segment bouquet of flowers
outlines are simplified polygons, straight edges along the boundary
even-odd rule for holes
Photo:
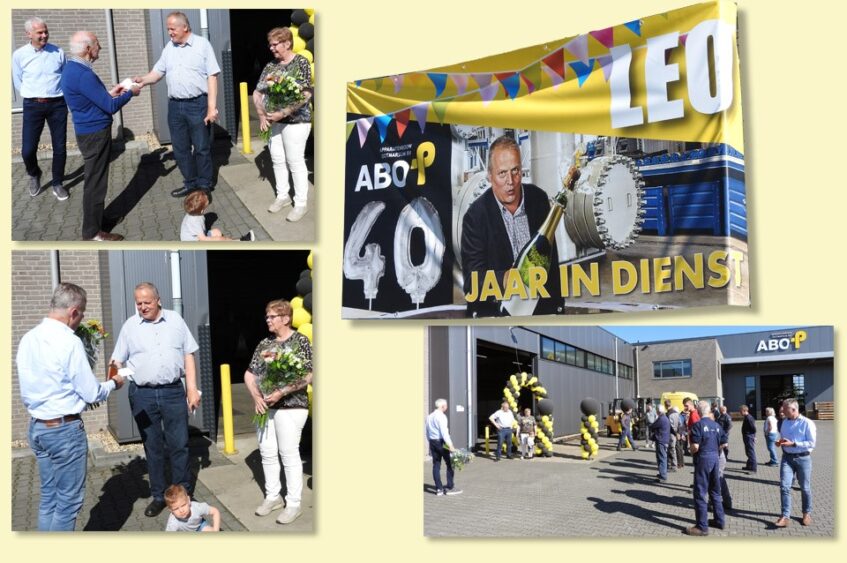
[[[309,371],[299,353],[299,346],[296,342],[291,345],[280,349],[269,349],[260,353],[266,365],[266,372],[259,382],[258,386],[263,395],[268,396],[274,391],[304,378]],[[254,414],[253,421],[260,429],[264,428],[268,419],[268,410],[261,414]]]
[[[270,113],[280,110],[286,107],[304,101],[304,96],[300,83],[301,77],[299,68],[296,64],[284,70],[271,72],[266,76],[267,88],[265,107],[266,111]],[[260,136],[263,141],[267,143],[271,135],[271,128],[260,132]]]
[[[75,335],[81,340],[90,366],[93,370],[97,362],[99,354],[99,346],[102,341],[109,336],[103,325],[99,320],[92,319],[80,324],[75,331]],[[94,409],[99,407],[99,403],[92,403],[88,405],[87,409]]]
[[[464,467],[473,460],[473,456],[468,450],[463,448],[450,452],[450,458],[452,466],[455,471],[461,471]]]

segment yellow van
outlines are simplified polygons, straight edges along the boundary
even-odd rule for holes
[[[686,398],[691,398],[695,403],[699,400],[696,394],[689,392],[674,391],[661,393],[660,404],[664,405],[666,400],[670,400],[672,406],[675,406],[681,413],[683,410],[683,400]]]

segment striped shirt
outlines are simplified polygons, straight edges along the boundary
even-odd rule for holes
[[[512,248],[513,252],[513,258],[516,259],[525,246],[529,241],[531,237],[530,230],[524,204],[525,200],[522,193],[521,203],[513,215],[501,202],[497,201]]]

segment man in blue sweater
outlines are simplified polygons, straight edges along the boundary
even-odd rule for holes
[[[89,31],[78,31],[72,36],[70,44],[71,55],[63,70],[61,82],[67,105],[71,111],[78,145],[84,159],[84,183],[82,240],[103,241],[120,241],[124,236],[107,232],[117,222],[117,218],[104,217],[105,198],[107,193],[112,137],[111,129],[112,115],[118,111],[140,92],[140,86],[134,85],[128,90],[118,84],[109,91],[93,70],[92,65],[98,58],[101,47],[96,36]],[[104,222],[111,224],[109,228],[103,229]]]

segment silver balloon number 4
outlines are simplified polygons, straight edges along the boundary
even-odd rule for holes
[[[380,252],[380,244],[372,243],[365,245],[366,240],[376,221],[387,205],[382,202],[369,202],[363,208],[358,215],[352,227],[344,250],[343,269],[345,277],[351,280],[364,280],[364,296],[368,301],[369,309],[371,309],[372,301],[377,296],[379,281],[385,272],[385,258]],[[364,247],[364,256],[360,255],[361,248]]]

